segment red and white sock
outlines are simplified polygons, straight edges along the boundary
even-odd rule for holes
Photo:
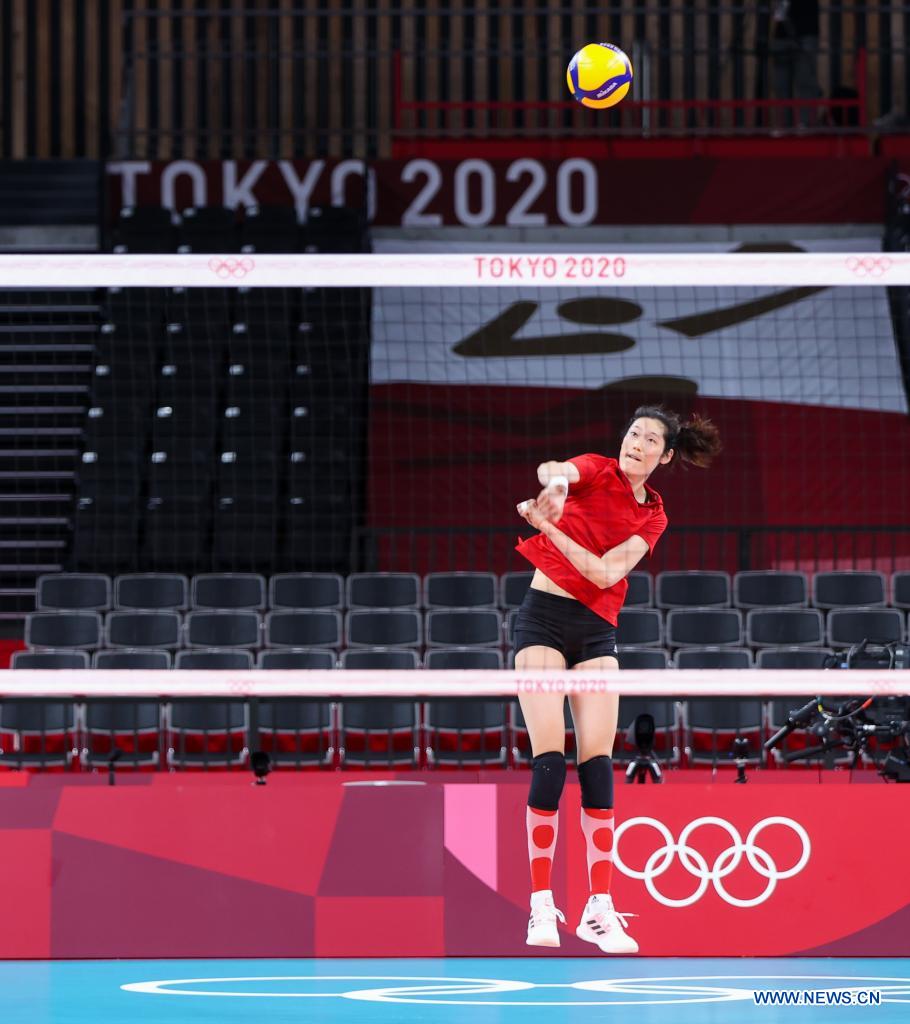
[[[583,808],[581,810],[581,824],[585,838],[590,890],[591,895],[609,893],[612,880],[613,866],[613,842],[614,814],[613,809]]]
[[[526,820],[532,891],[551,890],[551,882],[552,866],[558,832],[558,811],[540,810],[528,806]]]

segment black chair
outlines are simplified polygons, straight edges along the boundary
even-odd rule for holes
[[[189,581],[186,576],[178,574],[152,573],[121,574],[114,579],[114,604],[117,609],[171,610],[178,611],[185,610],[188,606]]]
[[[174,667],[178,670],[219,670],[242,671],[253,670],[254,662],[252,652],[241,649],[208,648],[210,649],[181,650],[177,652]]]
[[[207,402],[194,400],[195,396],[190,395],[177,402],[159,397],[153,417],[151,443],[154,451],[172,452],[179,446],[184,446],[187,455],[200,460],[207,458],[215,447],[215,434],[214,399]]]
[[[122,649],[124,650],[100,650],[95,652],[92,659],[92,668],[107,670],[129,670],[133,669],[150,670],[169,670],[172,666],[171,652],[164,650]]]
[[[111,581],[108,576],[100,574],[76,573],[41,574],[36,581],[36,609],[41,610],[85,610],[104,611],[111,607]]]
[[[821,612],[816,609],[789,607],[787,608],[754,608],[748,611],[746,617],[746,641],[748,645],[756,647],[809,646],[822,644],[824,637],[824,620]]]
[[[174,496],[163,497],[160,492],[150,498],[143,512],[142,525],[141,563],[153,570],[168,573],[190,572],[209,564],[210,558],[212,516],[209,490],[211,481],[206,469],[201,476],[190,479],[192,472],[191,468],[186,478],[171,481],[176,492]],[[189,494],[196,493],[194,497],[181,497],[181,489],[184,485]],[[168,489],[160,486],[162,480],[154,482],[159,491]]]
[[[430,608],[444,608],[495,607],[497,603],[497,579],[493,573],[481,572],[439,572],[428,574],[425,579],[425,607]]]
[[[124,207],[120,212],[114,235],[114,253],[164,253],[175,252],[177,248],[177,224],[180,219],[167,208],[143,205],[138,207]]]
[[[352,573],[347,580],[347,606],[352,609],[359,608],[415,608],[419,606],[420,592],[420,578],[414,573],[382,573]]]
[[[25,625],[25,642],[31,648],[65,648],[74,649],[99,647],[101,643],[102,627],[101,615],[95,611],[67,612],[39,611],[27,615]]]
[[[161,709],[157,701],[114,700],[105,701],[89,700],[85,706],[82,740],[82,760],[88,768],[103,768],[116,758],[116,770],[126,767],[134,768],[155,767],[160,763],[162,732]],[[109,667],[131,667],[127,666],[104,666]]]
[[[900,641],[905,638],[904,614],[898,608],[835,608],[828,612],[827,635],[827,644],[833,648],[845,648],[861,642],[866,639],[885,642]]]
[[[687,756],[692,763],[710,763],[715,767],[723,763],[733,765],[734,749],[733,742],[738,739],[745,739],[748,745],[745,761],[750,764],[762,763],[762,745],[764,738],[764,717],[762,700],[732,697],[717,698],[689,698],[685,705],[685,728]]]
[[[514,638],[515,628],[520,609],[518,608],[512,608],[506,613],[505,624],[504,628],[506,641],[509,644],[514,644]]]
[[[237,252],[241,246],[235,211],[228,208],[212,206],[186,208],[182,211],[179,235],[179,252],[216,253],[226,253]]]
[[[817,572],[812,579],[812,604],[819,608],[828,609],[843,607],[864,607],[881,606],[886,603],[885,575],[880,572],[838,571]]]
[[[750,669],[752,665],[752,656],[749,650],[742,648],[697,647],[679,649],[676,653],[674,659],[675,667],[679,669]]]
[[[370,670],[416,670],[420,663],[418,653],[413,650],[398,648],[393,649],[385,648],[346,649],[341,655],[340,668],[345,669]]]
[[[349,611],[346,617],[346,641],[349,646],[384,647],[396,646],[419,647],[422,643],[422,627],[420,613],[414,609],[402,608],[383,610],[362,608]]]
[[[166,709],[167,759],[169,767],[182,768],[234,767],[244,765],[249,757],[246,739],[248,734],[247,706],[241,701],[174,700]]]
[[[245,573],[209,573],[195,576],[192,581],[191,602],[194,609],[246,609],[257,610],[266,608],[267,587],[265,578],[259,574]]]
[[[272,500],[263,501],[258,498],[231,498],[220,496],[214,508],[212,538],[212,565],[221,568],[268,571],[277,564],[278,532],[278,512]]]
[[[338,729],[341,765],[362,768],[416,767],[419,763],[419,707],[413,701],[373,699],[369,700],[345,700],[339,706]]]
[[[246,208],[240,231],[241,250],[245,252],[286,253],[293,253],[297,251],[298,243],[298,223],[295,209],[290,206],[254,205]]]
[[[891,605],[905,610],[910,609],[910,571],[900,571],[894,573],[892,577],[892,590]]]
[[[264,650],[260,652],[257,658],[256,667],[265,670],[331,670],[336,668],[337,662],[337,655],[333,650],[310,649],[292,649]]]
[[[298,698],[271,698],[259,701],[258,716],[258,742],[255,747],[269,756],[273,767],[301,769],[327,766],[333,763],[335,755],[335,730],[332,704],[325,700],[309,700]]]
[[[667,612],[667,644],[673,646],[740,646],[742,639],[742,616],[739,610],[715,608],[695,608],[689,609],[675,608]]]
[[[249,610],[193,610],[186,615],[186,642],[189,647],[223,648],[228,647],[258,647],[261,643],[261,619],[257,612]]]
[[[105,645],[109,647],[140,648],[175,648],[180,645],[182,633],[181,617],[178,612],[159,610],[126,610],[109,612],[105,622]]]
[[[520,606],[533,576],[533,571],[505,572],[501,578],[500,603],[503,608],[508,609],[516,608]]]
[[[135,563],[137,557],[140,518],[132,499],[118,499],[110,500],[79,495],[73,513],[73,531],[68,563],[77,569],[103,569],[111,574],[123,571]]]
[[[269,582],[269,604],[271,608],[309,609],[322,608],[333,609],[342,607],[344,598],[344,580],[338,573],[283,573],[272,576]]]
[[[75,704],[71,701],[27,700],[4,699],[0,705],[0,764],[15,768],[37,768],[70,767],[77,754],[77,730]]]
[[[492,609],[438,609],[427,612],[426,619],[427,646],[457,647],[462,646],[494,646],[501,645],[503,640],[501,613]]]
[[[454,647],[456,648],[436,648],[427,652],[425,660],[425,668],[435,670],[476,670],[483,671],[503,669],[503,659],[502,654],[499,650],[488,648]]]
[[[297,610],[279,609],[267,613],[265,623],[265,634],[266,644],[270,647],[311,648],[335,648],[340,646],[342,635],[342,624],[341,615],[337,610],[323,609]]]
[[[729,607],[731,587],[729,573],[717,571],[669,571],[659,573],[656,580],[656,603],[658,608],[668,609],[675,608]]]
[[[510,730],[509,701],[490,699],[460,698],[445,700],[430,700],[425,703],[422,726],[426,744],[425,751],[428,764],[441,767],[480,768],[506,767],[508,757]]]
[[[620,612],[618,618],[617,641],[620,646],[661,646],[663,639],[663,625],[660,611],[648,608],[623,608]]]
[[[783,670],[796,669],[818,670],[827,667],[827,660],[833,653],[829,648],[815,647],[792,647],[765,648],[758,651],[756,655],[756,666],[760,669],[779,669]]]
[[[619,703],[617,730],[612,757],[615,762],[625,764],[642,754],[635,743],[634,728],[636,719],[641,715],[651,715],[654,721],[654,732],[652,754],[658,761],[667,766],[677,764],[681,761],[680,748],[681,719],[679,706],[675,701],[656,698],[623,697]],[[639,653],[665,653],[659,652],[643,651]]]
[[[11,661],[11,669],[35,670],[88,669],[90,664],[89,652],[80,650],[68,651],[26,651],[20,650],[13,653]]]
[[[623,607],[646,607],[651,605],[653,600],[653,581],[650,573],[638,571],[629,573],[627,577],[628,588]]]
[[[670,668],[670,664],[667,652],[662,649],[626,647],[619,647],[618,658],[620,669],[637,670],[662,670]]]
[[[808,579],[806,573],[791,571],[762,570],[737,572],[733,579],[733,602],[736,607],[747,609],[751,608],[801,607],[808,604]]]
[[[213,343],[219,345],[225,334],[230,320],[230,288],[175,287],[165,290],[165,307],[166,319],[171,323],[185,324],[190,327],[204,329]]]

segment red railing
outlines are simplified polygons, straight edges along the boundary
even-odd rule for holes
[[[460,139],[497,137],[503,139],[580,136],[603,127],[629,136],[658,137],[706,134],[721,136],[751,134],[804,133],[864,133],[868,127],[865,49],[857,52],[855,68],[856,96],[840,98],[778,98],[668,99],[627,100],[607,111],[590,111],[573,100],[513,100],[416,99],[405,97],[401,52],[396,52],[393,64],[393,130],[396,138],[433,138]],[[465,125],[465,114],[471,115],[471,125]]]

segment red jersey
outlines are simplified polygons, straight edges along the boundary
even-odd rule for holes
[[[586,454],[569,460],[579,471],[580,481],[570,485],[562,517],[556,525],[566,535],[599,558],[609,550],[636,535],[645,540],[651,554],[657,541],[666,528],[667,520],[660,495],[646,485],[647,501],[641,505],[635,497],[630,483],[615,459],[595,454]],[[601,589],[582,575],[545,535],[539,533],[518,543],[517,550],[552,581],[615,626],[628,589],[628,581],[624,578],[609,588]]]

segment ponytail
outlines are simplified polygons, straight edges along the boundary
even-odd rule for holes
[[[695,413],[689,420],[680,425],[673,447],[675,451],[674,461],[677,455],[681,460],[700,468],[706,468],[722,448],[718,429],[710,420]]]

